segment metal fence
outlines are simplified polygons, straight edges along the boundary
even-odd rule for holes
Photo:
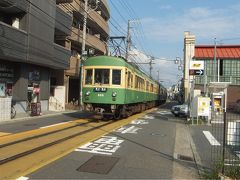
[[[212,146],[211,151],[212,162],[212,166],[217,172],[221,172],[225,175],[236,179],[240,179],[240,114],[237,109],[238,109],[237,104],[235,106],[227,107],[227,109],[225,113],[224,110],[220,110],[216,111],[212,110],[211,116],[212,116],[211,120],[212,130],[213,136],[216,137],[216,142],[215,146]]]

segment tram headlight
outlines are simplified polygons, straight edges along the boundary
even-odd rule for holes
[[[117,95],[116,91],[115,93],[114,91],[112,94],[112,97],[116,97]]]
[[[86,94],[86,96],[89,96],[90,95],[90,91],[87,91]]]

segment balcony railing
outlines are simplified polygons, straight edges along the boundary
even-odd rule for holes
[[[104,55],[106,52],[106,47],[104,42],[102,41],[97,37],[93,35],[87,34],[86,37],[86,44],[88,47],[92,47],[97,50],[103,53]],[[82,36],[83,32],[82,31],[78,29],[73,27],[72,30],[73,31],[71,36],[71,40],[75,41],[79,43],[82,43]]]
[[[109,27],[107,21],[97,12],[93,10],[94,11],[89,11],[89,17],[88,15],[87,25],[96,29],[105,37],[107,37],[109,33]],[[84,13],[84,4],[83,2],[78,0],[74,0],[71,4],[66,4],[63,6],[61,6],[59,7],[65,11],[69,10],[73,11],[74,16],[78,18],[78,19],[82,19],[82,17]]]
[[[10,13],[14,13],[27,12],[28,6],[29,3],[25,0],[1,0],[0,3],[0,11]]]
[[[66,34],[66,35],[70,35],[71,33],[72,17],[69,13],[64,12],[62,9],[57,6],[56,9],[56,29],[57,29]]]
[[[69,67],[69,61],[71,54],[70,50],[68,50],[68,49],[56,44],[54,44],[54,53],[53,62],[53,66],[55,66],[59,69],[68,69]]]
[[[27,38],[28,36],[26,32],[22,30],[16,28],[2,22],[0,22],[0,54],[1,58],[8,59],[10,60],[23,62],[27,60]]]
[[[102,0],[102,8],[100,9],[104,10],[104,13],[108,16],[106,17],[110,18],[110,14],[109,11],[110,13],[109,7],[106,0]]]

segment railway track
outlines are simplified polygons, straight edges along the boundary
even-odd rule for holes
[[[129,123],[133,120],[143,116],[143,114],[148,113],[153,110],[148,110],[140,114],[136,114],[126,119],[123,119],[119,121],[103,121],[97,122],[90,119],[82,119],[69,122],[55,126],[47,127],[42,128],[15,134],[0,137],[0,179],[17,179],[18,177],[26,175],[70,153],[78,147],[96,139],[97,138],[102,136],[111,132],[115,129],[119,128]]]
[[[73,125],[59,129],[41,133],[39,134],[28,137],[24,137],[15,141],[8,142],[3,144],[0,144],[0,165],[10,162],[22,157],[29,155],[33,153],[44,149],[66,141],[73,138],[77,137],[103,127],[113,123],[113,121],[103,122],[99,123],[95,123],[88,121],[90,122],[77,123]]]

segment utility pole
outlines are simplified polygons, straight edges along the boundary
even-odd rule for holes
[[[128,60],[129,52],[131,44],[131,39],[130,30],[131,26],[130,28],[130,22],[132,21],[128,20],[128,24],[127,37],[127,43],[126,52],[125,59]]]
[[[150,77],[152,77],[152,71],[153,67],[152,66],[154,58],[153,58],[151,55],[149,64],[150,66]]]
[[[83,72],[84,61],[87,54],[85,49],[86,43],[86,35],[87,21],[87,17],[89,12],[88,5],[88,1],[90,0],[85,0],[84,6],[84,10],[83,15],[84,16],[83,23],[83,27],[82,44],[81,61],[80,70],[80,74],[79,72],[80,78],[80,90],[79,103],[81,107],[82,109],[83,107],[83,94],[82,90],[83,84],[83,80],[84,70]],[[96,10],[98,7],[100,1],[98,0],[96,0],[96,4],[95,8],[91,9],[92,10]]]
[[[158,84],[160,82],[159,75],[159,69],[157,72],[158,76],[157,77]]]
[[[213,64],[214,72],[213,70],[214,76],[214,81],[216,82],[217,66],[216,62],[217,64],[216,59],[216,38],[214,38],[214,66]]]
[[[80,92],[79,101],[81,109],[83,109],[83,94],[82,90],[83,84],[83,77],[84,71],[83,73],[84,60],[84,56],[86,55],[85,51],[86,41],[86,27],[87,23],[88,7],[88,0],[85,0],[84,9],[84,14],[83,12],[84,17],[83,22],[83,27],[82,44],[81,60],[80,64],[81,62],[80,69],[80,74],[79,72],[80,78]]]

